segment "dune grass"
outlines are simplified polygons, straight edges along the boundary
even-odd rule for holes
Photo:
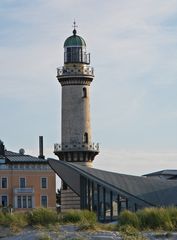
[[[128,225],[133,227],[139,230],[156,230],[173,231],[177,230],[177,208],[173,207],[168,207],[170,208],[146,208],[142,210],[137,211],[136,213],[126,210],[121,213],[118,219],[118,225],[119,229],[122,226]]]
[[[13,232],[19,232],[20,230],[28,225],[28,222],[25,214],[23,213],[12,213],[14,214],[0,212],[0,226],[8,227]]]
[[[89,229],[98,230],[96,229],[112,231],[130,232],[134,232],[134,236],[136,231],[145,231],[149,230],[154,231],[161,230],[169,232],[172,231],[177,231],[177,207],[170,207],[168,208],[146,208],[142,210],[137,211],[136,213],[126,210],[121,213],[118,218],[118,224],[110,225],[112,224],[102,224],[98,223],[96,218],[96,214],[87,210],[72,210],[65,213],[61,213],[57,214],[56,212],[49,209],[39,208],[26,213],[22,213],[14,212],[13,214],[0,212],[0,226],[8,227],[14,231],[14,232],[27,226],[41,226],[45,227],[66,224],[73,224],[77,225],[80,230],[87,230]]]
[[[87,210],[72,210],[70,211],[69,211],[60,215],[60,220],[59,220],[61,224],[69,223],[76,224],[78,225],[80,229],[85,230],[90,229],[94,229],[96,225],[97,221],[96,214]]]
[[[46,226],[50,224],[56,224],[58,221],[58,216],[56,212],[46,208],[39,208],[35,209],[33,211],[27,212],[26,217],[27,215],[27,218],[28,224],[33,226],[35,225],[39,225]]]

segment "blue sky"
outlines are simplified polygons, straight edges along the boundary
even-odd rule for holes
[[[63,44],[65,39],[72,34],[72,23],[75,18],[78,26],[77,32],[86,40],[87,49],[91,54],[91,63],[95,70],[95,78],[91,85],[91,113],[93,136],[93,142],[100,142],[100,154],[95,160],[95,167],[115,171],[139,175],[145,173],[167,168],[176,168],[177,152],[177,8],[177,0],[115,0],[103,1],[67,0],[63,1],[59,0],[0,0],[0,101],[1,110],[0,119],[0,137],[4,142],[7,149],[18,151],[22,146],[30,154],[38,155],[38,135],[44,135],[45,155],[53,158],[53,144],[60,141],[60,126],[61,88],[56,79],[56,68],[63,65]]]

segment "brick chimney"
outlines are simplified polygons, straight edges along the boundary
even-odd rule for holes
[[[39,154],[38,158],[45,159],[45,156],[43,154],[43,136],[39,136]]]
[[[3,156],[4,158],[5,154],[5,148],[4,144],[0,139],[0,156]]]

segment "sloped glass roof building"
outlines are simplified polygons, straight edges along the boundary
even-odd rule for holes
[[[177,199],[176,195],[177,189],[177,181],[175,180],[158,179],[144,176],[135,176],[105,171],[78,165],[78,164],[52,159],[48,159],[49,163],[52,168],[69,187],[80,197],[80,208],[96,212],[99,221],[107,222],[115,220],[121,211],[125,209],[135,211],[147,207],[158,207],[177,206]]]

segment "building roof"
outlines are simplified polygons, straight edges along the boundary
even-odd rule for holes
[[[166,169],[168,170],[163,170],[151,173],[143,175],[146,176],[150,176],[165,175],[172,175],[173,176],[177,175],[177,170],[171,169]]]
[[[60,160],[48,159],[50,165],[53,169],[70,187],[74,191],[80,196],[80,176],[83,176],[89,179],[98,183],[99,185],[111,190],[129,199],[133,202],[137,203],[141,205],[150,206],[162,206],[177,205],[177,200],[176,196],[177,188],[177,181],[170,180],[168,181],[164,179],[157,179],[149,178],[142,176],[135,176],[117,173],[105,171],[97,169],[84,166],[80,166],[79,164],[65,162]]]
[[[64,47],[71,47],[69,46],[80,47],[78,46],[82,47],[82,46],[86,47],[86,45],[85,40],[81,37],[77,35],[73,35],[69,37],[65,40],[64,45]]]
[[[19,162],[23,163],[21,162],[26,163],[47,163],[47,159],[46,159],[35,157],[28,155],[18,153],[10,151],[5,150],[5,159],[10,162],[15,163],[21,163]]]
[[[160,178],[169,179],[167,180],[177,179],[177,170],[173,169],[166,169],[168,170],[163,170],[147,174],[143,175],[147,177]]]

